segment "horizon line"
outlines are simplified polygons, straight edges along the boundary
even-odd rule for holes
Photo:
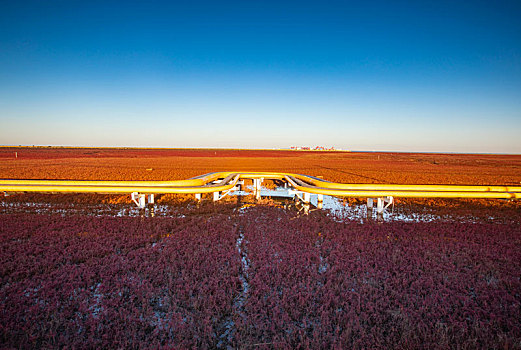
[[[256,148],[224,147],[165,147],[143,146],[85,146],[63,145],[0,145],[0,148],[50,148],[73,149],[130,149],[153,150],[231,150],[246,151],[250,150],[261,151],[283,151],[306,152],[328,152],[351,153],[389,153],[412,154],[442,154],[450,155],[454,154],[463,155],[506,155],[521,156],[521,153],[491,152],[468,152],[446,151],[408,151],[386,150],[350,150],[341,148],[332,150],[299,149],[283,148]]]

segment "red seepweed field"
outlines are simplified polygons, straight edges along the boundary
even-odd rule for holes
[[[396,209],[415,213],[436,212],[443,219],[369,221],[336,216],[326,211],[314,211],[307,215],[275,205],[248,206],[234,201],[196,205],[189,197],[159,199],[170,211],[155,217],[92,213],[93,206],[128,206],[129,199],[123,196],[17,194],[1,199],[0,225],[0,347],[5,348],[366,348],[521,348],[521,207],[518,202],[494,200],[399,200]],[[170,180],[187,178],[214,171],[282,171],[319,176],[335,182],[371,183],[520,185],[521,177],[521,155],[479,155],[219,150],[19,148],[0,148],[0,178],[139,180]],[[42,212],[31,209],[36,202],[44,202],[50,209]]]

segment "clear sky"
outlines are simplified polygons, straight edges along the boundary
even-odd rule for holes
[[[369,150],[521,153],[521,1],[315,1],[182,1],[10,1],[0,0],[0,144],[106,146],[274,148],[296,145],[320,145],[355,150]]]

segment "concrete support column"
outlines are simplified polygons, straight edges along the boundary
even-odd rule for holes
[[[261,199],[261,187],[262,179],[253,179],[254,194],[257,201]]]
[[[148,203],[150,204],[154,204],[154,194],[149,194],[148,197]]]
[[[139,197],[139,205],[138,203],[139,208],[145,208],[146,204],[146,196],[144,194],[140,194]]]
[[[368,211],[372,211],[373,209],[373,204],[374,206],[373,199],[374,198],[367,198],[367,209]]]
[[[310,203],[310,199],[311,197],[310,193],[304,192],[303,193],[303,199],[304,203]]]
[[[383,213],[385,208],[384,205],[384,198],[378,198],[377,201],[377,212],[378,214],[382,214]]]
[[[141,209],[145,208],[146,204],[146,197],[144,194],[140,194],[137,192],[132,192],[131,194],[131,198],[137,206]]]
[[[213,201],[218,201],[220,198],[220,193],[218,190],[217,192],[213,192]]]
[[[202,194],[201,193],[197,193],[195,194],[195,198],[197,201],[201,201],[202,197]]]

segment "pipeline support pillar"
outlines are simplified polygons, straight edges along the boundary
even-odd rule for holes
[[[382,198],[378,198],[377,201],[377,212],[378,214],[382,214],[384,210],[384,199]]]
[[[255,199],[258,200],[262,199],[261,198],[261,184],[263,180],[264,179],[261,178],[257,179],[253,179],[253,183]]]
[[[131,194],[131,198],[136,205],[141,209],[144,209],[146,205],[146,195],[144,194],[140,194],[137,192],[132,192]]]

